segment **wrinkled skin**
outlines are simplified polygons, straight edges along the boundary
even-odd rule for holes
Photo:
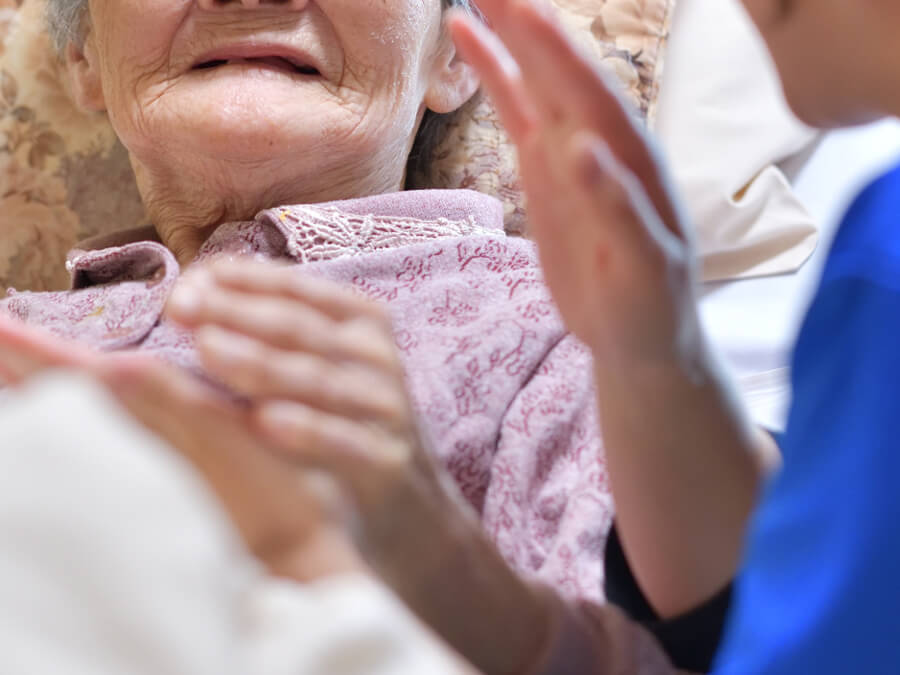
[[[263,207],[357,197],[402,189],[406,159],[425,108],[441,113],[455,110],[473,94],[478,84],[468,68],[454,57],[453,46],[442,27],[442,9],[440,1],[402,0],[239,1],[203,0],[91,0],[88,32],[82,48],[69,46],[67,60],[77,98],[84,108],[106,111],[119,137],[129,151],[148,212],[161,237],[185,264],[214,227],[227,220],[248,219]],[[210,54],[237,46],[290,51],[318,72],[305,74],[254,62],[196,69]]]

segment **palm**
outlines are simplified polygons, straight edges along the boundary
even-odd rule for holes
[[[639,354],[670,349],[681,328],[678,321],[684,307],[692,305],[692,251],[662,171],[648,142],[605,81],[599,70],[579,53],[559,27],[532,4],[507,0],[484,0],[479,4],[496,31],[496,35],[471,19],[459,16],[451,23],[458,46],[479,73],[518,149],[523,185],[528,198],[531,233],[539,247],[545,278],[569,328],[603,357],[639,350]]]

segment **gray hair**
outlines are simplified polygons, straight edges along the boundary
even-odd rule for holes
[[[71,42],[81,47],[84,36],[84,30],[89,0],[47,0],[46,17],[49,32],[53,43],[58,53],[62,54]],[[425,174],[434,152],[457,113],[439,114],[427,110],[424,116],[410,154],[407,171],[408,176]],[[458,7],[466,11],[478,14],[472,0],[441,0],[443,10]]]
[[[52,42],[58,53],[62,54],[69,43],[81,44],[83,39],[83,29],[89,0],[47,0],[46,13],[47,26]]]

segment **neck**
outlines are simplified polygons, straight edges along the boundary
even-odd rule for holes
[[[900,119],[900,86],[892,87],[889,93],[890,98],[887,102],[886,109],[890,116]]]
[[[374,173],[361,178],[350,174],[322,176],[307,179],[302,167],[279,167],[245,164],[238,166],[216,167],[216,171],[210,172],[208,167],[169,167],[153,170],[136,162],[132,158],[139,189],[149,216],[163,244],[172,251],[181,266],[186,267],[194,260],[204,242],[224,223],[252,220],[263,209],[293,204],[310,204],[383,194],[403,189],[403,171]],[[292,176],[287,180],[278,178],[282,176]]]

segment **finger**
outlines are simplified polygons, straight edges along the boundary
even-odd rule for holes
[[[533,126],[536,115],[524,89],[520,69],[497,36],[477,19],[465,13],[452,13],[449,22],[449,29],[456,45],[463,57],[478,72],[483,86],[491,98],[505,128],[514,142],[521,142]]]
[[[379,306],[356,292],[336,283],[304,274],[294,266],[282,266],[250,260],[232,261],[221,260],[212,264],[207,269],[214,282],[223,287],[249,294],[279,296],[295,300],[314,308],[335,320],[364,316],[370,316],[377,319],[383,316]]]
[[[261,404],[254,409],[254,419],[257,427],[264,438],[287,457],[307,467],[324,471],[359,495],[359,489],[371,489],[391,474],[390,468],[401,469],[409,464],[412,451],[410,445],[376,427],[333,416],[296,402],[274,401]]]
[[[476,4],[479,10],[491,26],[495,28],[503,24],[507,19],[510,2],[510,0],[478,0]]]
[[[14,385],[19,384],[33,375],[37,374],[42,368],[40,364],[32,359],[8,348],[0,346],[0,377],[4,384]]]
[[[549,203],[541,201],[539,194],[557,183],[550,175],[550,163],[543,161],[531,161],[536,154],[545,157],[545,153],[538,153],[536,146],[541,139],[535,137],[534,131],[546,131],[538,126],[539,116],[524,87],[518,66],[497,36],[476,19],[463,15],[457,19],[452,17],[450,27],[458,47],[466,59],[479,71],[484,88],[491,97],[502,123],[518,149],[520,170],[529,200],[529,206]],[[540,180],[527,181],[525,166],[540,166]],[[555,201],[556,193],[551,196]],[[529,182],[532,189],[527,189]]]
[[[0,344],[11,353],[17,351],[36,361],[53,362],[62,365],[70,363],[74,364],[82,354],[82,350],[73,345],[65,343],[48,332],[42,329],[37,329],[12,318],[0,316]]]
[[[94,356],[90,350],[75,344],[65,342],[46,331],[29,326],[15,319],[0,316],[0,368],[6,381],[11,383],[20,381],[41,371],[53,368],[78,367],[88,367]]]
[[[402,378],[352,364],[338,364],[307,353],[288,352],[270,347],[258,341],[214,327],[205,327],[197,333],[197,346],[204,364],[210,373],[239,394],[251,399],[262,398],[296,401],[328,413],[352,419],[373,421],[392,429],[401,428],[408,423],[410,415],[403,390]]]
[[[506,19],[498,33],[521,68],[525,85],[536,101],[560,111],[581,122],[602,123],[610,134],[626,133],[635,129],[632,119],[625,110],[618,96],[610,86],[593,59],[582,51],[547,7],[541,3],[528,0],[511,0]]]
[[[97,369],[99,376],[119,398],[139,421],[176,448],[192,451],[195,444],[191,443],[194,427],[185,423],[187,419],[196,424],[201,424],[209,417],[221,417],[222,422],[217,429],[228,423],[229,415],[239,416],[242,412],[235,405],[233,410],[218,396],[212,396],[209,387],[196,379],[153,358],[135,356],[130,358],[121,358],[105,363]]]
[[[584,127],[601,136],[618,159],[645,184],[647,192],[665,222],[674,229],[678,221],[655,157],[642,130],[637,126],[621,100],[593,62],[579,50],[560,24],[547,12],[529,0],[510,0],[507,20],[503,24],[502,38],[521,67],[525,86],[533,100],[540,102],[548,119],[558,121],[563,117],[571,128]]]
[[[599,70],[579,51],[554,19],[527,0],[511,0],[505,35],[509,35],[511,49],[521,61],[526,85],[534,98],[546,106],[566,106],[568,113],[560,113],[558,108],[549,114],[549,119],[569,117],[564,122],[574,131],[579,126],[599,134],[619,161],[642,183],[641,192],[646,195],[668,229],[681,239],[687,238],[681,227],[682,221],[670,196],[665,175],[660,169],[649,141],[634,122]],[[554,54],[560,58],[554,67]],[[555,165],[555,156],[550,162]]]
[[[206,326],[216,326],[264,343],[274,348],[292,352],[306,352],[336,361],[355,361],[386,370],[396,368],[396,358],[386,316],[375,320],[369,313],[354,320],[338,322],[297,298],[247,293],[226,288],[213,283],[202,286],[188,283],[176,288],[169,301],[170,315],[185,326],[197,329]]]
[[[22,381],[22,375],[12,368],[6,365],[4,360],[0,358],[0,390],[6,386],[14,386],[20,384]]]
[[[537,243],[544,274],[552,289],[569,286],[559,282],[559,274],[567,278],[572,272],[573,262],[582,258],[590,240],[585,238],[579,227],[583,220],[583,215],[575,212],[575,201],[567,196],[572,190],[570,175],[560,175],[556,168],[558,162],[554,162],[547,156],[550,151],[542,138],[535,134],[533,141],[519,149],[520,170],[523,188],[528,198],[529,237]],[[591,231],[590,238],[596,237],[596,233]],[[567,194],[566,199],[560,199],[561,194]]]

